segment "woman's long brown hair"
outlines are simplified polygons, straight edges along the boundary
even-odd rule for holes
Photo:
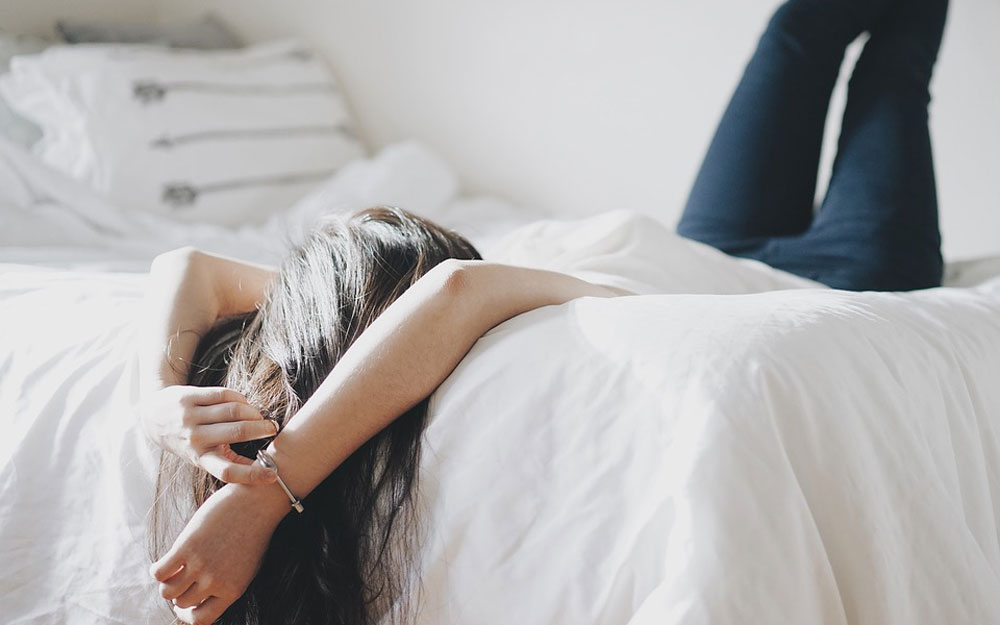
[[[284,426],[319,386],[352,343],[382,311],[431,268],[448,258],[479,259],[479,254],[466,239],[398,208],[381,207],[367,210],[347,219],[332,217],[322,222],[309,239],[286,258],[268,295],[257,311],[220,320],[200,341],[187,377],[190,384],[204,386],[223,385],[239,391],[266,416]],[[422,401],[357,450],[305,499],[306,513],[287,516],[277,527],[258,573],[243,596],[216,622],[227,624],[322,624],[365,625],[376,622],[408,620],[405,607],[417,535],[413,503],[427,400]],[[166,551],[186,519],[223,483],[165,451],[161,457],[150,530],[151,557],[155,560]],[[267,441],[232,446],[236,452],[251,458]]]

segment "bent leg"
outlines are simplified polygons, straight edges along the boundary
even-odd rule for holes
[[[852,76],[836,159],[827,196],[811,228],[803,236],[770,242],[762,260],[838,288],[857,290],[909,290],[940,285],[942,273],[935,178],[928,126],[929,85],[942,36],[948,5],[948,0],[908,0],[875,25]]]
[[[825,122],[831,93],[839,72],[846,46],[881,17],[887,6],[886,0],[791,0],[780,6],[770,21],[721,120],[693,186],[677,231],[684,236],[704,242],[732,254],[752,256],[767,237],[801,234],[809,227],[813,217],[815,187]]]

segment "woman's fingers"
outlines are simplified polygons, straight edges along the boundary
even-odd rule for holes
[[[172,608],[178,621],[191,625],[195,624],[193,613],[193,608],[183,609],[176,606]]]
[[[191,405],[206,406],[231,402],[247,404],[248,402],[244,395],[234,390],[224,387],[186,387],[184,396],[184,400]]]
[[[198,406],[191,411],[196,415],[196,422],[202,424],[221,423],[243,421],[259,421],[264,419],[257,409],[245,403],[239,402],[227,402],[211,405]]]
[[[165,582],[181,570],[183,563],[183,559],[176,551],[170,551],[150,566],[149,573],[159,582]]]
[[[194,625],[209,624],[213,622],[221,616],[225,610],[232,602],[223,600],[219,597],[211,596],[191,611],[195,618]]]
[[[173,600],[174,605],[180,608],[190,608],[200,605],[209,595],[208,588],[195,582],[182,594]]]
[[[246,484],[264,484],[274,482],[276,478],[276,472],[266,469],[257,463],[245,464],[238,463],[227,459],[214,450],[201,456],[198,463],[203,469],[224,482]]]
[[[197,442],[192,436],[192,442],[203,448],[208,448],[235,443],[274,437],[277,433],[277,426],[275,422],[269,419],[261,419],[253,421],[246,420],[223,423],[214,423],[200,426],[197,431]]]
[[[215,596],[210,596],[199,605],[192,608],[182,608],[175,606],[173,610],[178,619],[190,625],[209,625],[221,616],[231,602],[227,602]]]
[[[160,583],[160,594],[164,599],[171,600],[181,595],[191,587],[195,580],[195,576],[191,572],[189,567],[185,567],[164,582]]]

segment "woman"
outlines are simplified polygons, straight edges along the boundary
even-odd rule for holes
[[[167,449],[161,481],[196,466],[189,482],[174,481],[199,506],[169,549],[160,554],[150,570],[181,620],[192,623],[225,622],[366,623],[396,616],[411,539],[410,506],[427,398],[486,330],[521,312],[586,296],[609,297],[626,293],[559,273],[482,262],[466,240],[397,209],[382,208],[323,224],[308,242],[285,261],[279,272],[186,250],[157,258],[152,273],[164,286],[151,301],[151,330],[144,351],[144,422],[151,437]],[[940,240],[927,120],[928,86],[943,31],[947,0],[790,0],[772,18],[724,116],[697,179],[678,231],[688,237],[835,288],[905,290],[939,285],[941,276]],[[822,132],[830,95],[846,45],[864,30],[872,33],[854,73],[829,192],[814,219],[812,205]],[[251,459],[254,448],[245,441],[262,441],[278,473]],[[293,498],[304,498],[305,513],[293,513]]]

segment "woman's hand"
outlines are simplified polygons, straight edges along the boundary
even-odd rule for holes
[[[158,581],[161,595],[174,603],[173,613],[183,622],[196,625],[212,623],[237,599],[244,593],[257,571],[275,528],[289,508],[287,499],[277,487],[272,487],[274,492],[262,493],[272,488],[228,485],[211,495],[190,520],[167,553],[151,566],[150,573]]]
[[[384,312],[349,349],[331,373],[277,437],[269,450],[282,470],[282,478],[294,494],[303,499],[345,459],[400,414],[430,394],[448,376],[482,334],[504,320],[537,307],[562,303],[581,296],[610,297],[621,293],[552,272],[469,262],[446,261],[418,281]],[[168,553],[151,566],[151,573],[161,584],[161,595],[175,601],[177,617],[188,623],[211,623],[243,593],[257,571],[274,529],[290,508],[287,496],[277,485],[253,486],[230,484],[213,494],[191,519]],[[219,389],[200,389],[202,393],[218,392],[210,402],[174,397],[163,412],[171,416],[197,411],[195,407],[240,400]],[[190,423],[205,423],[192,416]]]
[[[239,393],[221,388],[195,388],[184,385],[200,338],[221,318],[253,311],[263,299],[266,290],[274,276],[273,270],[188,248],[182,248],[159,256],[152,262],[143,318],[142,342],[139,357],[142,400],[140,406],[142,425],[148,437],[156,444],[202,468],[223,481],[246,483],[271,481],[273,476],[232,451],[229,444],[269,437],[275,434],[274,425],[266,420]]]
[[[151,393],[142,402],[142,421],[148,436],[161,447],[203,469],[224,482],[248,484],[265,484],[275,481],[275,473],[234,452],[228,445],[235,443],[272,437],[277,433],[277,423],[263,417],[240,393],[223,387],[201,387],[172,385]]]

